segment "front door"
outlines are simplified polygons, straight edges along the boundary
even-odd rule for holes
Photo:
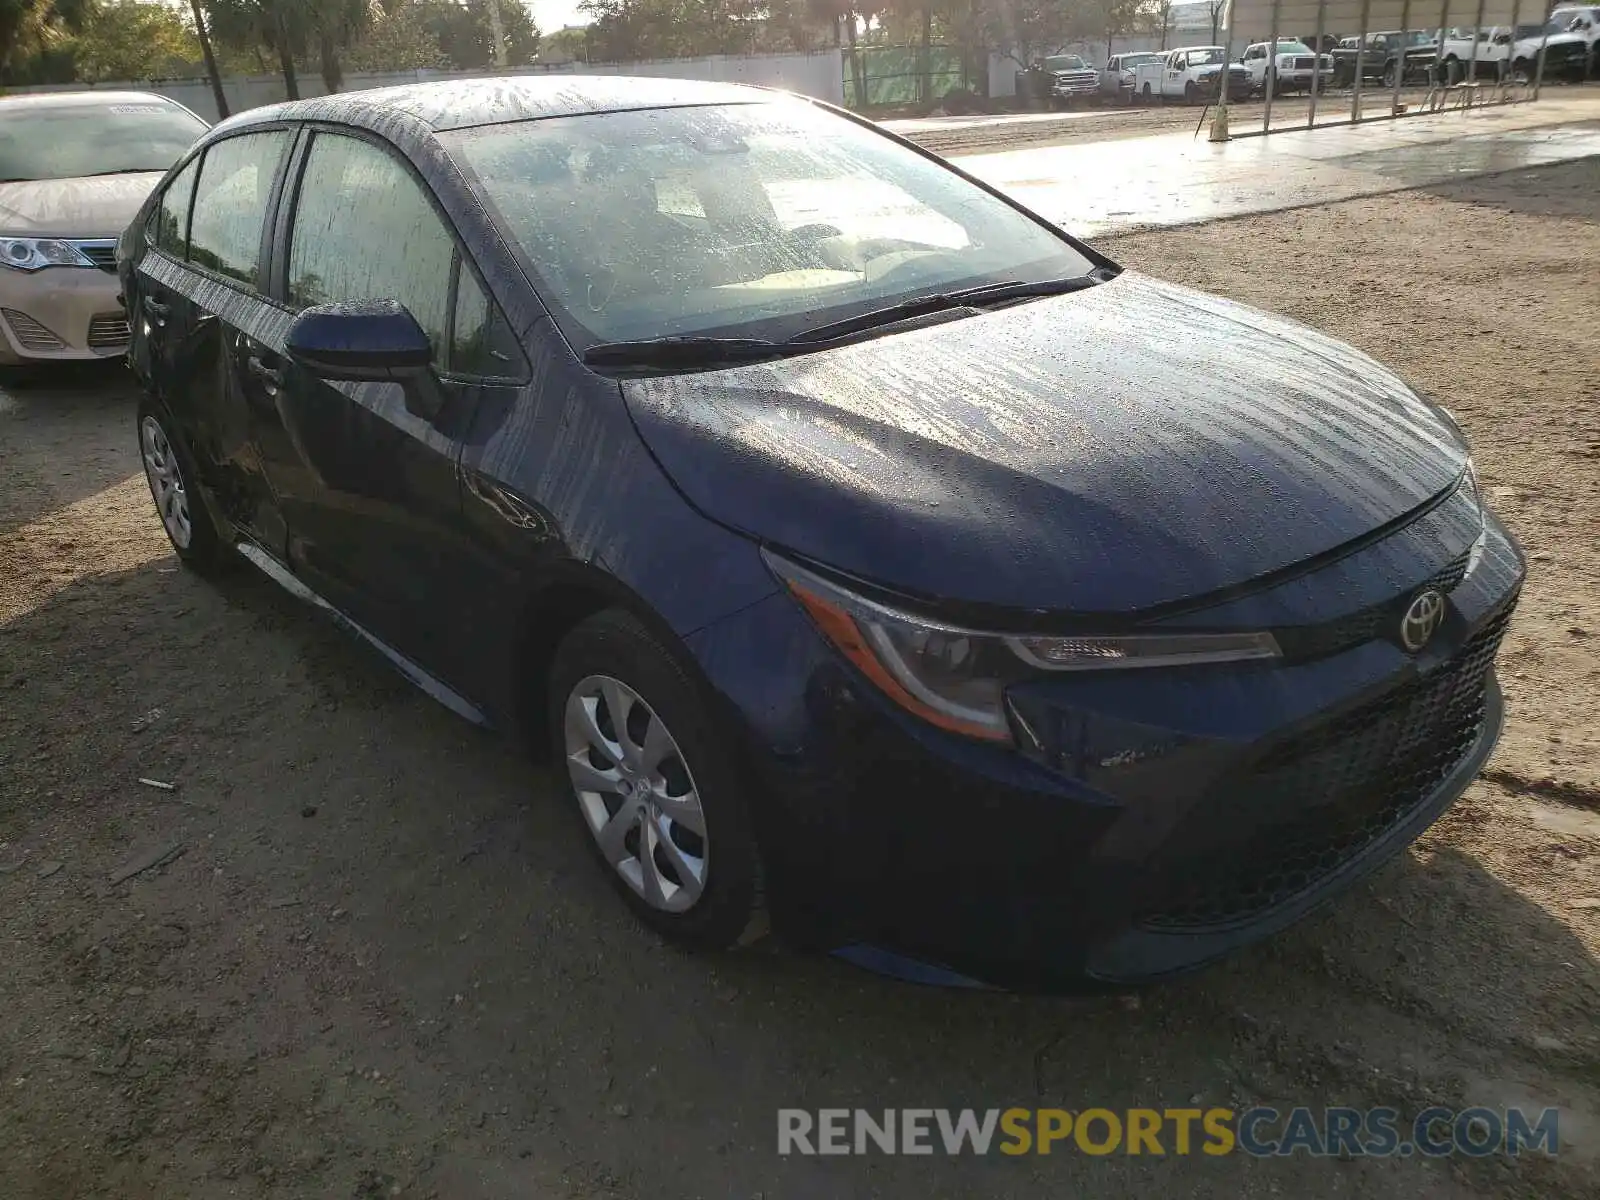
[[[404,385],[392,382],[325,381],[284,358],[282,343],[255,345],[252,353],[272,377],[273,403],[258,416],[256,439],[288,525],[288,563],[305,582],[373,634],[449,683],[460,674],[454,661],[461,600],[454,585],[465,550],[458,477],[459,440],[479,395],[476,382],[453,369],[451,338],[458,308],[478,310],[488,301],[428,189],[399,155],[385,144],[342,132],[318,131],[311,138],[285,229],[278,295],[290,317],[311,306],[374,300],[398,300],[430,336],[447,404],[432,420],[411,410]]]

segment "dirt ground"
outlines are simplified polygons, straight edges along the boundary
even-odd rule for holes
[[[1309,320],[1392,363],[1448,404],[1470,429],[1485,486],[1532,556],[1529,584],[1501,659],[1511,718],[1491,768],[1412,852],[1322,917],[1195,979],[1128,998],[1089,1002],[917,989],[788,952],[697,959],[666,950],[632,924],[576,841],[547,776],[434,705],[320,618],[246,572],[219,587],[177,569],[138,475],[128,385],[110,373],[0,400],[0,1198],[173,1198],[950,1197],[1593,1197],[1600,1192],[1600,362],[1600,159],[1476,182],[1102,242],[1126,264]],[[1561,1105],[1562,1155],[1477,1160],[1285,1158],[778,1159],[778,1107],[1253,1105]]]

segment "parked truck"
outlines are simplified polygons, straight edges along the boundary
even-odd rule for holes
[[[1247,99],[1253,91],[1249,73],[1241,63],[1225,63],[1226,50],[1219,46],[1198,46],[1174,49],[1153,63],[1143,63],[1136,67],[1136,98],[1145,103],[1179,100],[1192,104],[1215,100],[1219,96],[1222,78],[1226,77],[1229,99]]]

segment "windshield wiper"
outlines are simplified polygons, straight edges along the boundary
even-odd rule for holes
[[[1091,287],[1111,277],[1103,268],[1087,275],[1031,281],[1012,281],[917,297],[815,327],[795,336],[786,345],[828,341],[848,336],[853,333],[947,309],[981,306],[1009,301],[1065,294]]]
[[[35,182],[35,179],[27,177],[9,177],[5,178],[0,178],[0,184],[4,184],[26,182]]]
[[[586,348],[582,355],[584,363],[594,366],[686,367],[755,361],[783,353],[785,344],[762,339],[709,337],[705,336],[668,336],[641,340],[600,342]]]
[[[117,169],[93,172],[78,177],[83,178],[119,175],[137,173],[150,173],[163,172],[168,168],[160,167],[129,167]]]
[[[1084,276],[1031,281],[1013,281],[918,297],[816,327],[783,341],[749,338],[723,338],[708,336],[669,336],[647,339],[595,343],[584,350],[582,360],[589,366],[662,368],[711,366],[743,363],[814,351],[864,331],[940,311],[1069,293],[1090,287],[1112,277],[1114,272],[1101,269]]]

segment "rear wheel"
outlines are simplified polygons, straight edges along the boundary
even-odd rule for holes
[[[195,487],[197,478],[193,460],[171,419],[161,407],[146,399],[140,403],[137,416],[140,453],[150,491],[166,534],[181,562],[202,573],[215,572],[232,562],[230,549],[219,536]]]
[[[755,939],[764,928],[760,862],[743,795],[739,752],[725,723],[717,718],[704,692],[676,657],[641,621],[623,610],[611,608],[573,628],[558,648],[549,678],[549,721],[556,761],[563,766],[585,838],[613,886],[640,920],[669,940],[694,949],[719,949]]]
[[[1153,94],[1151,84],[1147,82],[1142,85],[1141,94],[1142,102],[1147,105],[1153,103]]]

